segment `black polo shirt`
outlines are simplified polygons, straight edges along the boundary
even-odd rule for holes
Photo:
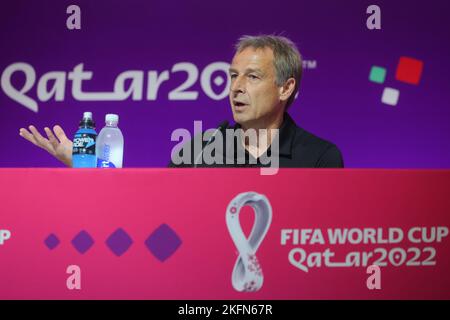
[[[278,164],[280,168],[340,168],[344,167],[343,160],[340,150],[332,143],[318,137],[296,125],[288,113],[285,113],[282,125],[279,131],[279,162]],[[194,161],[199,154],[194,154],[194,144],[192,140],[181,148],[179,155],[182,156],[184,148],[191,148],[191,156],[190,163],[175,164],[171,161],[168,167],[270,167],[271,164],[264,161],[260,161],[261,157],[256,159],[243,147],[238,138],[234,137],[235,140],[233,144],[226,144],[226,132],[222,132],[224,146],[223,147],[224,154],[217,156],[222,159],[222,163],[205,164],[203,160],[200,164],[194,165]],[[265,155],[270,158],[272,150],[270,146]],[[241,125],[237,124],[232,129],[239,129]],[[207,143],[203,142],[203,149]]]

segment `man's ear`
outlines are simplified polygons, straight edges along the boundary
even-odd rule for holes
[[[281,101],[287,101],[291,95],[292,95],[295,88],[296,80],[293,78],[289,78],[284,84],[283,86],[279,88],[280,98]]]

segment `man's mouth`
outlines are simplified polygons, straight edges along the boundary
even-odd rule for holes
[[[240,101],[233,101],[233,104],[236,110],[239,110],[244,108],[249,105],[245,103]]]

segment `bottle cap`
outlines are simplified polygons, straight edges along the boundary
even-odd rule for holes
[[[79,128],[95,128],[95,123],[93,120],[92,116],[92,112],[85,112],[83,113],[83,117],[82,119],[79,123]]]
[[[92,119],[92,112],[84,112],[83,115],[83,119]]]
[[[106,114],[105,118],[105,122],[113,122],[118,123],[119,119],[119,116],[116,114]]]

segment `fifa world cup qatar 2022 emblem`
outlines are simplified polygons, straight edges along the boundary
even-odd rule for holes
[[[256,252],[267,232],[270,226],[272,218],[272,208],[266,196],[253,192],[246,192],[237,195],[229,204],[226,211],[226,221],[229,232],[239,254],[233,269],[231,279],[233,288],[240,292],[253,292],[257,291],[262,287],[264,278],[260,264],[256,256]],[[242,208],[247,205],[252,207],[255,212],[255,217],[253,226],[250,235],[246,238],[239,221],[239,214]]]

